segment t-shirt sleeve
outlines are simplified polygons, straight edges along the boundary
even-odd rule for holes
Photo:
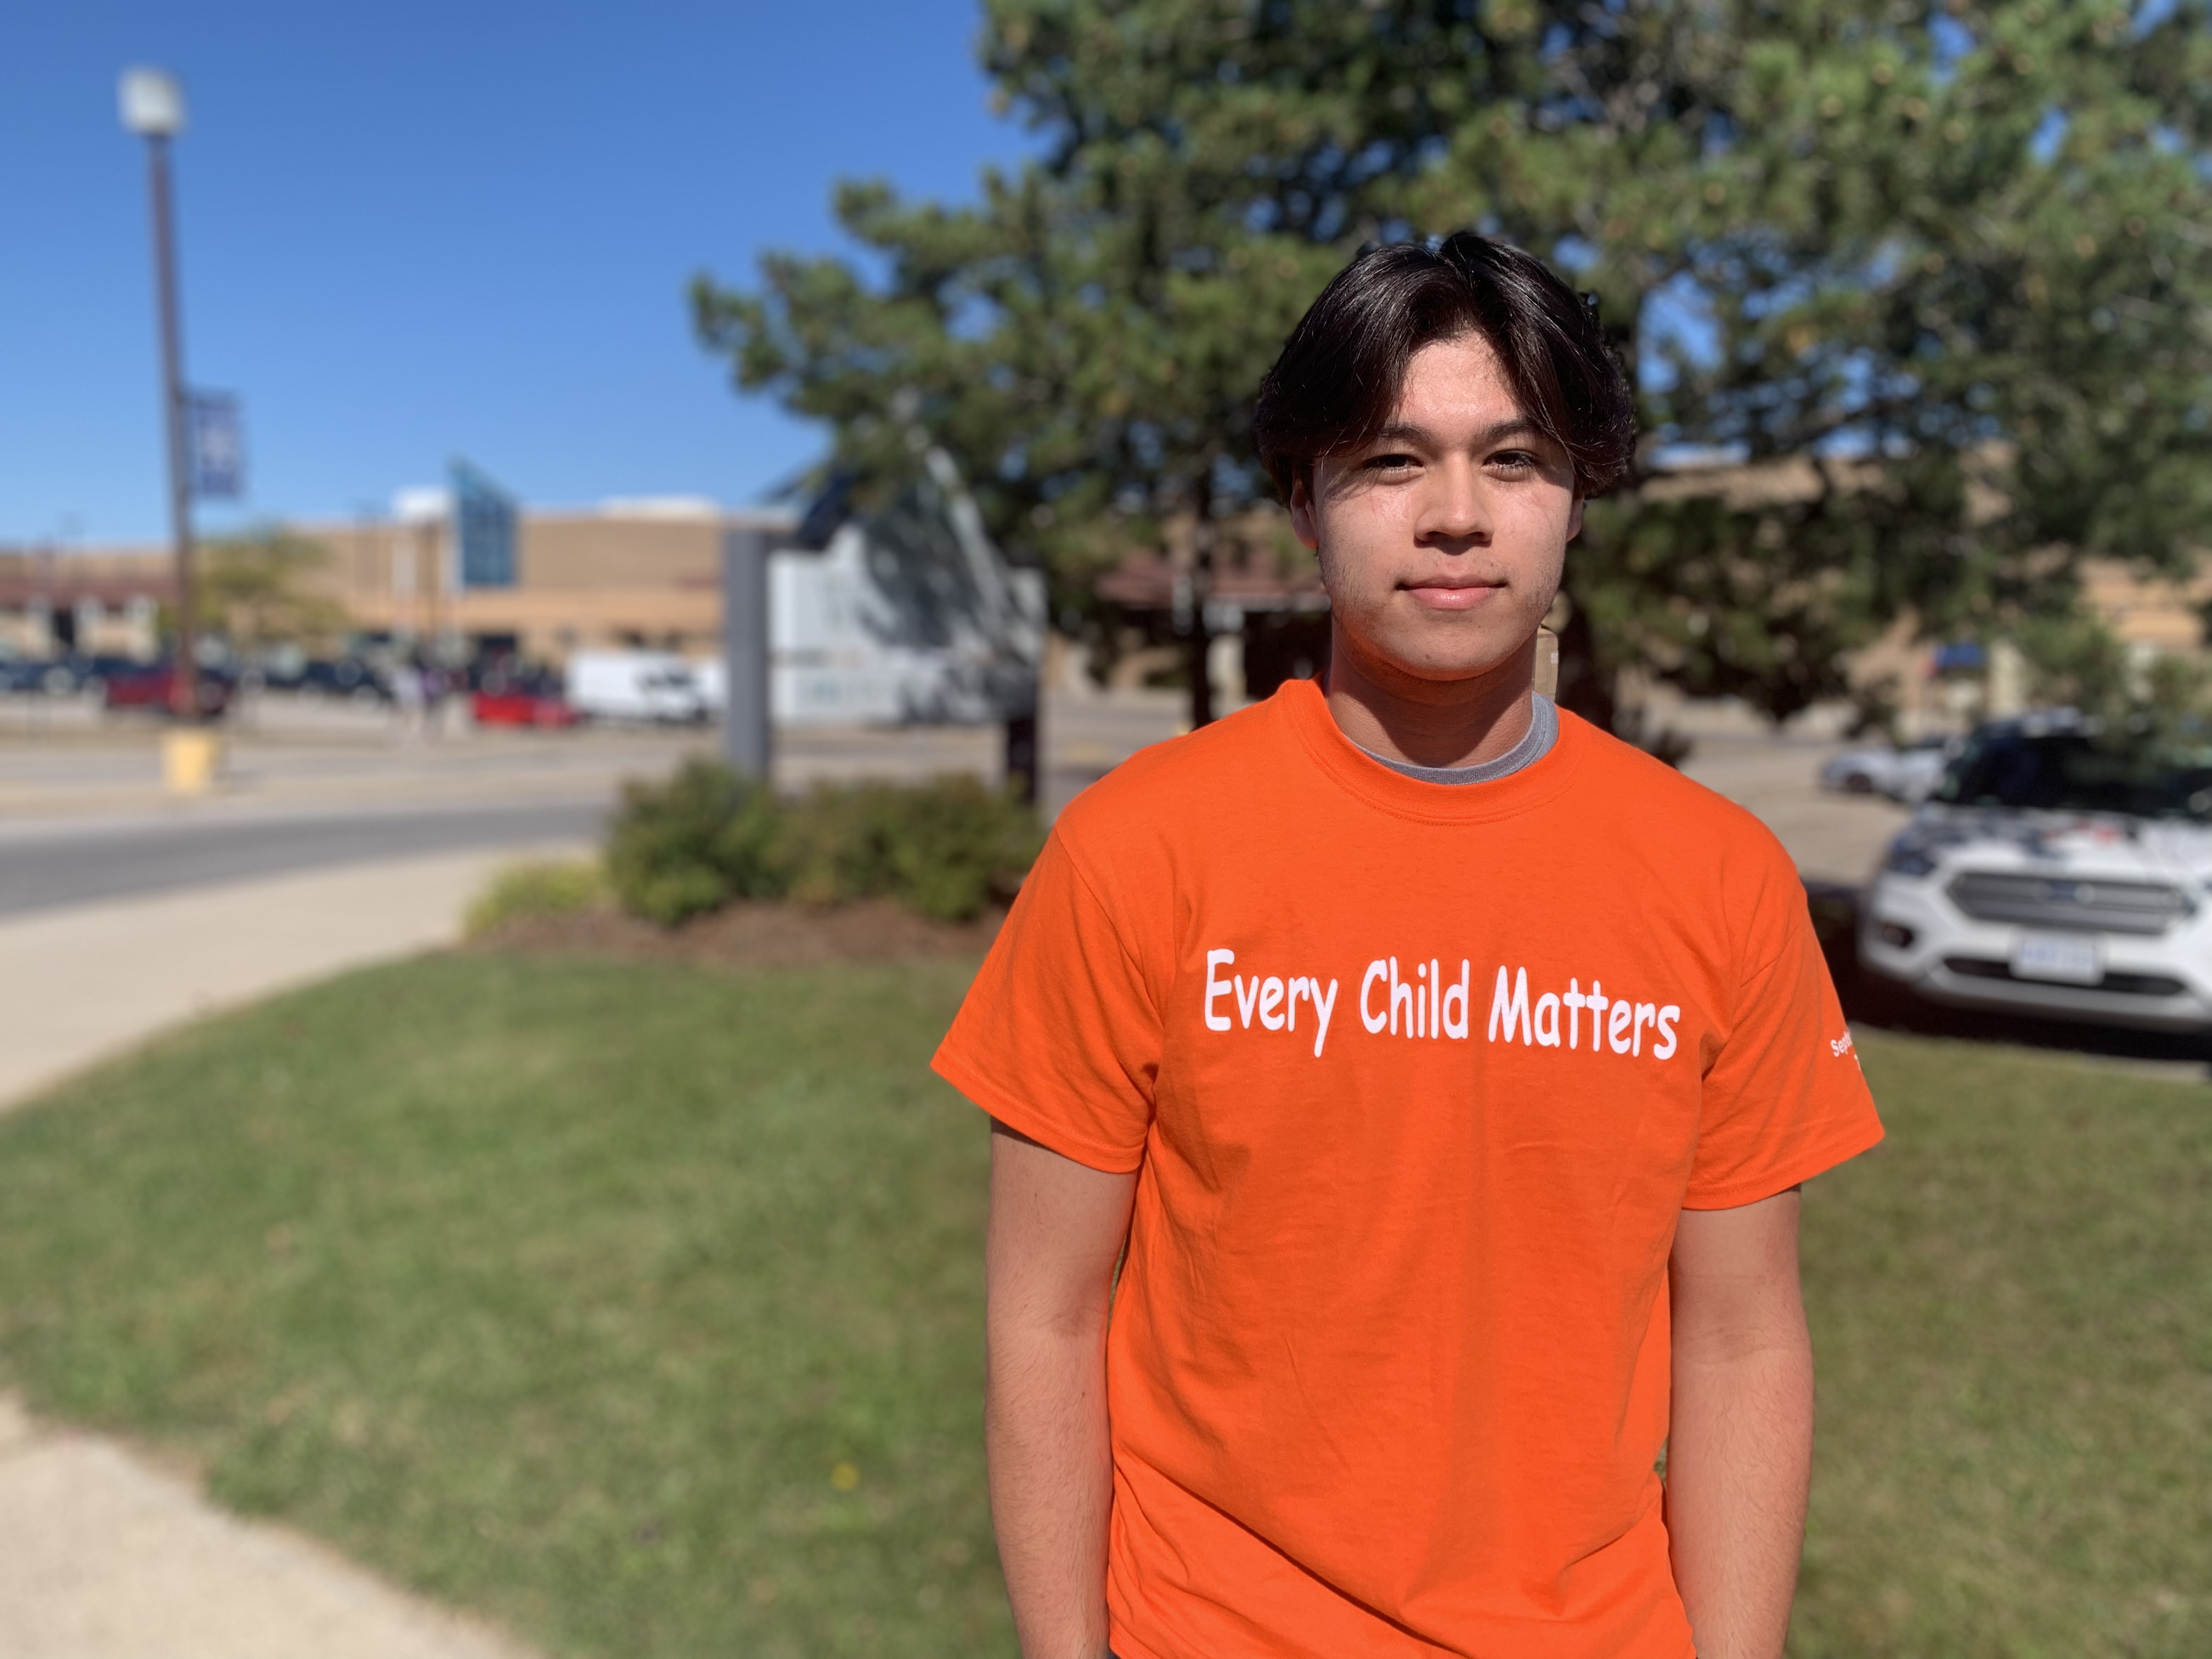
[[[1698,1151],[1683,1204],[1692,1209],[1727,1209],[1768,1198],[1868,1149],[1881,1139],[1882,1129],[1793,870],[1784,888],[1773,896],[1783,914],[1766,938],[1778,938],[1779,950],[1748,974],[1738,989],[1729,1030],[1703,1083]]]
[[[1036,863],[933,1064],[941,1076],[991,1115],[1054,1151],[1103,1172],[1129,1173],[1139,1167],[1152,1118],[1162,1040],[1160,1011],[1112,915],[1056,831]]]

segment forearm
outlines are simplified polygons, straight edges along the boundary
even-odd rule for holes
[[[1104,1382],[1105,1317],[1103,1307],[1097,1318],[1060,1325],[1030,1322],[994,1310],[989,1322],[986,1435],[994,1530],[1024,1659],[1104,1659],[1107,1650],[1105,1576],[1112,1480]]]
[[[1106,1659],[1108,1636],[1104,1589],[1112,1477],[1106,1394],[1106,1342],[1115,1263],[1127,1236],[1136,1175],[1099,1172],[1074,1163],[999,1122],[993,1135],[991,1209],[986,1243],[987,1325],[986,1437],[994,1529],[1024,1659]]]
[[[1798,1567],[1809,1483],[1814,1414],[1812,1353],[1800,1326],[1796,1339],[1707,1359],[1676,1355],[1667,1467],[1667,1508],[1674,1576],[1695,1635],[1699,1659],[1781,1659]]]

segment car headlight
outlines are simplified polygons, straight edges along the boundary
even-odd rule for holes
[[[1933,873],[1937,866],[1937,860],[1921,847],[1912,842],[1900,841],[1891,845],[1885,856],[1882,866],[1883,872],[1913,878],[1922,878]]]

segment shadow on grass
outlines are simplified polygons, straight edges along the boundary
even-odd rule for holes
[[[1925,1000],[1904,986],[1860,968],[1855,947],[1859,890],[1846,884],[1814,881],[1807,884],[1808,906],[1847,1018],[1852,1024],[1975,1042],[1996,1043],[2177,1066],[2195,1066],[2212,1081],[2212,1043],[2203,1036],[2144,1030],[1956,1008]]]

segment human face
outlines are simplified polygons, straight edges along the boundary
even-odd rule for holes
[[[1294,488],[1291,509],[1297,535],[1318,554],[1340,650],[1356,653],[1361,672],[1419,694],[1412,681],[1439,690],[1452,683],[1485,678],[1516,663],[1555,599],[1567,544],[1581,529],[1582,505],[1568,456],[1527,418],[1489,342],[1474,333],[1425,345],[1411,358],[1391,422],[1370,444],[1320,459]]]

